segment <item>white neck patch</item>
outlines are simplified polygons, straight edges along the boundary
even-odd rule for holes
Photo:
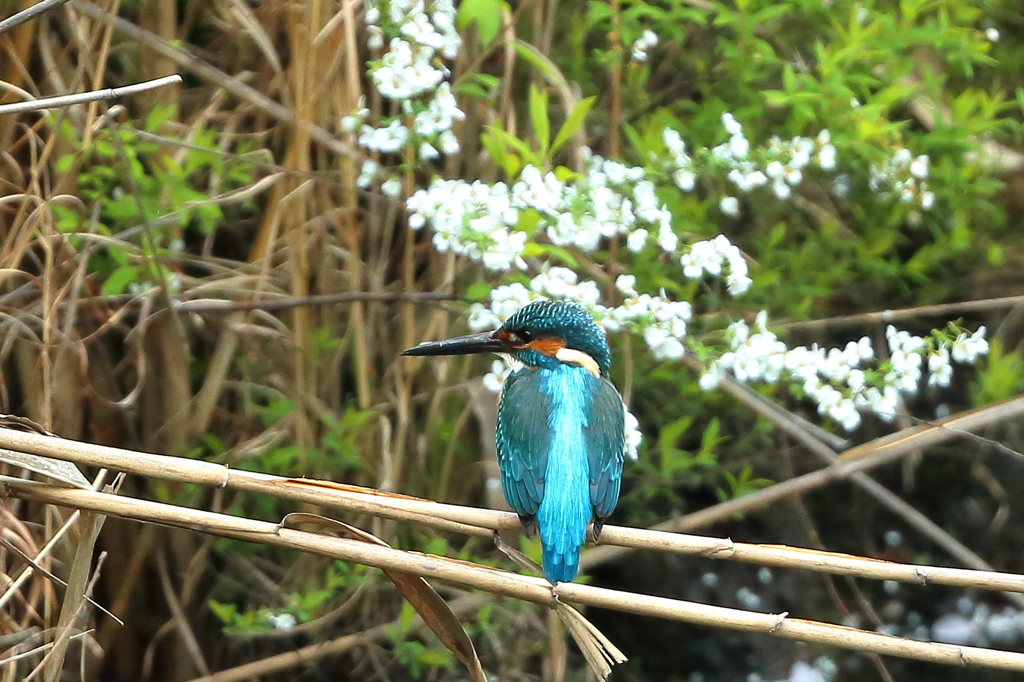
[[[587,353],[578,350],[562,347],[555,354],[555,358],[564,363],[582,367],[588,371],[596,378],[600,378],[600,368],[596,361]]]

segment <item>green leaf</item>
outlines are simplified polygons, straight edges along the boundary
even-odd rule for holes
[[[487,282],[479,281],[473,284],[467,289],[465,297],[471,300],[483,300],[487,298],[492,289],[491,285]]]
[[[144,129],[149,132],[160,132],[161,128],[177,114],[176,107],[172,105],[162,104],[154,104],[152,109],[145,120]]]
[[[550,138],[550,123],[548,115],[548,95],[531,83],[529,94],[529,110],[534,133],[542,157],[546,157]]]
[[[542,165],[542,159],[530,148],[528,144],[514,135],[496,126],[488,126],[487,131],[495,136],[495,138],[507,148],[514,149],[520,155],[524,162],[538,166]]]
[[[553,154],[559,150],[582,126],[587,115],[596,101],[596,97],[588,97],[576,103],[558,132],[551,146],[550,153]]]
[[[117,295],[123,293],[128,286],[137,280],[139,272],[139,268],[132,265],[122,265],[113,271],[104,282],[102,287],[103,291],[106,295]]]
[[[218,602],[210,598],[208,605],[213,614],[226,625],[231,623],[234,617],[237,613],[237,607],[233,604],[227,604]]]
[[[503,14],[511,11],[509,5],[503,0],[464,0],[461,4],[458,11],[457,24],[460,30],[464,31],[471,23],[476,25],[477,33],[484,48],[488,48],[497,36],[500,30]]]
[[[570,91],[569,83],[556,64],[549,58],[532,45],[522,40],[517,39],[515,45],[517,55],[526,62],[534,67],[554,86],[559,90],[565,92]]]

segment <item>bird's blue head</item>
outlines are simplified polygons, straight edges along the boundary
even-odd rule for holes
[[[448,355],[490,352],[509,354],[528,366],[554,368],[562,364],[583,366],[597,376],[607,376],[610,368],[611,355],[604,332],[584,308],[576,304],[564,301],[535,301],[519,310],[494,332],[461,337],[438,342],[428,342],[404,351],[402,355]]]

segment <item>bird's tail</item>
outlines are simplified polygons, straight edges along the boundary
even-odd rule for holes
[[[572,582],[578,571],[580,549],[579,545],[569,548],[563,551],[553,546],[544,545],[542,551],[542,564],[546,579],[552,583],[561,582]]]
[[[537,515],[542,545],[542,564],[545,576],[551,582],[571,582],[578,572],[580,549],[585,542],[587,525],[592,515],[588,485],[583,481],[552,481],[549,475],[544,496]]]

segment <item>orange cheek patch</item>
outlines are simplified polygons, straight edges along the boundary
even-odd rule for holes
[[[551,338],[545,338],[541,339],[537,339],[527,344],[527,347],[531,348],[549,357],[554,357],[558,351],[565,347],[565,341],[561,339]]]

